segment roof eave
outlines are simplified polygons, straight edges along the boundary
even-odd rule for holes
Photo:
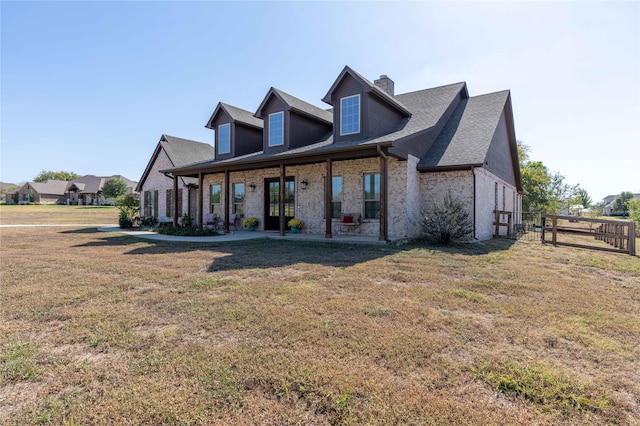
[[[472,170],[475,168],[482,167],[484,163],[476,163],[472,164],[461,164],[457,165],[435,166],[418,166],[417,169],[420,172],[434,172],[453,171],[468,170]]]

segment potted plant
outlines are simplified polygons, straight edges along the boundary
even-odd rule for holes
[[[183,213],[182,217],[181,218],[181,224],[183,228],[189,227],[192,225],[192,221],[193,221],[191,217],[188,213]]]
[[[291,233],[296,233],[303,228],[304,224],[303,221],[297,218],[294,218],[288,221],[288,225],[291,229]]]
[[[246,228],[250,231],[254,231],[259,222],[257,218],[253,217],[248,217],[243,220],[242,224],[244,228]]]

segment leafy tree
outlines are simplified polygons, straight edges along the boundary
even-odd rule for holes
[[[574,197],[572,201],[572,204],[581,204],[585,209],[591,207],[593,202],[587,191],[585,189],[577,187],[575,193]]]
[[[604,201],[600,201],[590,206],[590,217],[595,218],[600,216],[604,216],[605,206]]]
[[[129,228],[133,226],[135,222],[139,219],[137,215],[139,211],[139,202],[138,198],[135,194],[129,193],[116,199],[116,205],[120,211],[119,218],[119,224],[121,228]]]
[[[627,201],[629,220],[634,222],[636,226],[636,235],[640,237],[640,200],[636,199],[631,199]]]
[[[35,182],[43,182],[49,180],[59,180],[68,181],[76,179],[80,177],[79,175],[73,172],[59,171],[60,172],[48,171],[43,170],[32,180]]]
[[[115,200],[120,197],[125,195],[128,191],[128,188],[125,182],[119,179],[115,178],[109,178],[104,184],[102,190],[103,195],[107,198],[110,198]]]
[[[464,205],[460,199],[453,199],[449,192],[442,202],[434,201],[434,210],[425,216],[423,222],[423,231],[429,236],[435,239],[438,243],[446,245],[453,241],[471,234],[473,230],[469,214]]]
[[[624,215],[628,215],[629,210],[628,205],[628,201],[633,200],[633,193],[629,192],[621,192],[615,199],[613,205],[613,211],[622,213]]]

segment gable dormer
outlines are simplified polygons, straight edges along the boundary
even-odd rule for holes
[[[251,112],[220,102],[219,102],[211,117],[205,126],[215,131],[215,154],[217,159],[225,159],[244,155],[262,150],[263,130],[263,121],[253,116]]]
[[[255,114],[256,117],[264,120],[263,148],[265,152],[276,152],[305,146],[317,142],[332,131],[332,114],[273,87],[268,92]]]
[[[405,119],[411,116],[411,112],[395,98],[393,91],[393,81],[384,75],[374,84],[347,66],[345,67],[322,100],[333,106],[333,139],[337,142],[342,141],[364,139],[382,135],[390,132],[397,128]]]

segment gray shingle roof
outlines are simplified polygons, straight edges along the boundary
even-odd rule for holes
[[[208,126],[210,126],[211,122],[215,116],[221,108],[228,113],[232,120],[262,129],[263,127],[263,120],[255,117],[252,112],[230,105],[225,103],[219,102],[219,103],[205,127],[212,128]]]
[[[255,114],[256,117],[262,117],[261,111],[272,94],[276,94],[285,103],[292,109],[324,121],[330,124],[333,124],[333,116],[331,112],[318,107],[273,87],[271,87]]]
[[[366,139],[338,142],[334,143],[333,135],[329,134],[325,139],[310,145],[275,153],[266,153],[262,151],[224,160],[216,160],[194,164],[194,168],[228,164],[232,164],[238,162],[276,159],[280,157],[311,153],[321,154],[323,151],[341,149],[347,150],[365,146],[374,146],[381,143],[398,141],[413,136],[434,126],[449,106],[462,91],[466,94],[466,86],[463,82],[448,85],[409,93],[396,96],[412,112],[412,116],[404,120],[395,131],[387,134]]]
[[[28,182],[27,185],[31,186],[34,190],[41,194],[60,195],[64,195],[68,182],[60,180],[49,180],[42,182]]]
[[[339,84],[347,73],[358,80],[364,85],[366,86],[373,92],[388,103],[392,105],[400,111],[406,114],[411,114],[411,110],[401,102],[398,96],[393,96],[378,87],[372,82],[348,66],[344,68],[327,93],[323,99],[324,102],[332,105],[331,94]]]
[[[187,165],[204,161],[211,160],[215,157],[215,151],[214,147],[208,144],[191,140],[181,138],[168,135],[163,135],[160,141],[161,145],[167,154],[172,163],[177,167],[182,167]]]
[[[429,151],[419,164],[419,168],[452,167],[466,165],[480,165],[484,163],[495,131],[509,95],[509,90],[495,93],[472,97],[462,101],[453,114]]]

